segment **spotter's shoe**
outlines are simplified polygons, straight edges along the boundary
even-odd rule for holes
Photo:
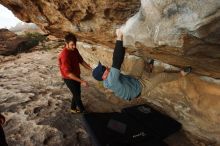
[[[72,113],[79,113],[81,112],[77,109],[70,109],[69,112]]]

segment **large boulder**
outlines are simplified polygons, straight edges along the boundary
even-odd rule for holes
[[[0,29],[0,55],[9,55],[18,53],[22,49],[25,44],[26,42],[27,44],[27,40],[26,38],[17,36],[15,33],[8,31],[10,30],[4,29]]]
[[[132,0],[128,1],[122,0],[78,0],[70,1],[66,0],[62,1],[54,0],[55,1],[43,0],[36,1],[26,0],[13,1],[9,0],[1,0],[0,3],[9,8],[20,20],[27,22],[32,22],[36,24],[43,30],[48,33],[61,37],[66,33],[63,32],[73,32],[84,41],[103,44],[113,48],[114,40],[114,29],[124,24],[125,38],[125,45],[129,47],[130,52],[135,52],[139,56],[150,56],[172,65],[182,67],[180,66],[191,65],[194,69],[195,73],[216,78],[220,78],[220,68],[218,67],[220,55],[219,50],[219,21],[220,13],[219,9],[220,5],[220,0],[203,1],[199,0]]]
[[[219,118],[220,110],[220,82],[219,80],[204,76],[200,76],[197,74],[193,73],[174,81],[160,84],[150,92],[146,94],[142,94],[141,98],[159,107],[168,114],[176,119],[182,123],[184,130],[188,131],[198,138],[204,139],[213,144],[214,145],[215,143],[220,144],[219,138],[220,134],[220,116]],[[153,73],[146,73],[147,67],[144,63],[144,61],[142,58],[126,53],[126,55],[121,69],[123,73],[138,77],[142,76],[142,78],[147,75],[148,78],[155,76],[164,70],[169,71],[178,70],[178,68],[168,64],[162,62],[158,60],[155,60]],[[112,55],[113,51],[108,47],[97,45],[92,45],[87,43],[83,43],[79,42],[77,46],[84,59],[92,65],[97,65],[99,60],[105,65],[110,67],[112,64]]]
[[[124,31],[125,47],[134,48],[130,50],[140,56],[151,56],[152,58],[156,58],[164,62],[177,66],[184,66],[189,65],[194,68],[194,72],[200,75],[204,75],[216,78],[220,78],[220,72],[219,68],[220,60],[220,51],[219,49],[220,45],[219,41],[220,37],[220,0],[214,0],[210,1],[188,0],[141,0],[141,7],[138,13],[127,21],[123,27]]]
[[[10,55],[16,55],[17,53],[26,52],[28,51],[37,45],[41,42],[45,40],[46,39],[46,35],[43,34],[38,32],[34,32],[28,31],[22,32],[22,34],[18,35],[6,29],[0,29],[0,55],[5,55],[3,56]]]
[[[158,60],[159,64],[171,65],[174,67],[193,66],[193,71],[191,75],[181,80],[161,85],[151,92],[150,96],[146,95],[146,100],[158,106],[184,124],[184,129],[199,137],[206,138],[210,141],[219,144],[220,131],[219,127],[220,85],[219,81],[220,77],[220,51],[219,49],[220,45],[219,41],[220,37],[220,0],[214,0],[207,1],[203,0],[132,0],[128,1],[124,0],[76,0],[72,1],[66,0],[61,1],[57,0],[50,1],[48,0],[39,0],[35,1],[29,0],[1,0],[1,3],[8,8],[20,19],[26,22],[32,22],[38,25],[45,32],[62,38],[66,32],[74,32],[80,40],[88,42],[93,47],[82,47],[83,51],[88,52],[83,54],[94,59],[94,63],[98,61],[97,58],[106,64],[111,65],[111,51],[114,47],[114,32],[117,27],[123,26],[124,34],[124,42],[127,49],[127,56],[132,55],[144,58],[135,67],[143,68],[142,63],[147,58],[153,58]],[[132,67],[135,61],[131,60],[128,64],[123,66],[123,71],[131,71],[126,66]],[[141,74],[142,70],[133,69],[137,75]],[[103,46],[93,46],[98,43]]]

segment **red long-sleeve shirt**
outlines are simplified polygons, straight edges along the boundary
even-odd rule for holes
[[[62,77],[62,78],[67,79],[71,79],[68,76],[69,73],[72,73],[78,77],[80,77],[80,70],[79,63],[82,63],[83,62],[83,58],[82,57],[79,53],[77,49],[71,50],[69,50],[65,48],[63,48],[63,49],[59,56],[59,64],[60,70]]]

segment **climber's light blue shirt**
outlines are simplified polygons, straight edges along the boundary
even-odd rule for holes
[[[119,72],[121,71],[113,67],[111,67],[110,72],[106,80],[103,81],[104,87],[110,89],[114,92],[116,96],[121,97],[121,98],[126,100],[130,100],[138,96],[141,92],[141,86],[140,82],[136,79],[128,75],[124,75]]]

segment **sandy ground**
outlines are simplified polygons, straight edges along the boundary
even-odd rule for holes
[[[38,51],[27,53],[22,53],[17,56],[1,57],[0,70],[0,110],[5,116],[7,120],[4,128],[9,146],[41,146],[45,145],[52,146],[88,146],[92,145],[89,134],[86,131],[83,123],[81,114],[72,114],[69,112],[71,100],[71,94],[61,79],[60,76],[57,63],[57,57],[61,49],[62,48],[57,49]],[[87,111],[90,112],[105,112],[120,111],[121,108],[133,104],[140,104],[145,101],[141,99],[138,99],[131,102],[123,101],[114,96],[111,92],[105,89],[91,77],[91,72],[88,71],[82,68],[82,77],[89,82],[89,88],[82,88],[82,99]],[[181,131],[166,139],[170,146],[191,146],[192,144],[187,137],[188,135]]]

